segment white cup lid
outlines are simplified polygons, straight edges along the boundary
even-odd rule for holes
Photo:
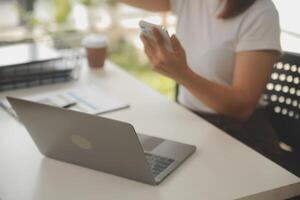
[[[82,40],[82,42],[81,42],[84,47],[89,48],[102,48],[107,46],[107,40],[106,36],[98,34],[92,34],[85,36]]]

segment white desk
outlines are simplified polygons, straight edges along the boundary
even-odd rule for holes
[[[185,199],[189,200],[230,199],[282,199],[300,194],[300,179],[237,141],[195,115],[153,91],[107,61],[104,71],[91,71],[87,68],[83,68],[80,82],[40,87],[15,91],[0,93],[0,100],[7,95],[17,96],[34,94],[42,91],[73,87],[73,86],[93,83],[121,98],[130,102],[132,108],[104,115],[105,116],[130,122],[134,125],[138,132],[197,145],[197,152],[191,157],[159,186],[152,186],[96,171],[46,158],[40,154],[23,126],[0,109],[0,200],[96,200],[118,200],[122,199],[135,200],[151,200],[156,199],[166,200]]]

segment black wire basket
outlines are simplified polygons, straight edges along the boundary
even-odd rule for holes
[[[57,51],[61,54],[61,58],[53,60],[33,63],[14,66],[4,67],[0,67],[0,91],[12,90],[17,89],[30,87],[42,85],[58,83],[65,82],[78,79],[79,74],[78,72],[81,65],[85,56],[84,50],[80,48],[76,49],[61,49]]]

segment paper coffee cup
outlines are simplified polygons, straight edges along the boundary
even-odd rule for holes
[[[99,68],[104,66],[105,58],[106,60],[107,46],[107,39],[105,36],[97,34],[90,34],[83,38],[82,43],[82,44],[86,49],[87,56],[88,62],[90,67],[95,68]]]

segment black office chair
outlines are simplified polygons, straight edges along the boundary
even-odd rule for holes
[[[266,108],[269,114],[271,123],[274,129],[277,133],[280,140],[280,146],[283,150],[283,166],[297,175],[300,176],[300,105],[300,54],[285,52],[280,58],[278,62],[274,64],[273,70],[263,98],[267,104]],[[175,95],[175,99],[177,103],[179,85],[176,84]]]
[[[300,86],[300,54],[286,52],[282,56],[278,62],[274,66],[269,83],[267,84],[267,88],[264,96],[264,100],[268,102],[267,108],[270,114],[272,124],[275,129],[278,133],[281,140],[283,142],[290,146],[295,151],[300,152]]]
[[[271,123],[274,129],[277,133],[280,140],[280,146],[283,150],[283,165],[289,170],[299,176],[300,176],[300,105],[300,54],[285,52],[281,57],[278,62],[274,64],[272,73],[264,95],[264,100],[268,103],[266,108],[269,114]]]

